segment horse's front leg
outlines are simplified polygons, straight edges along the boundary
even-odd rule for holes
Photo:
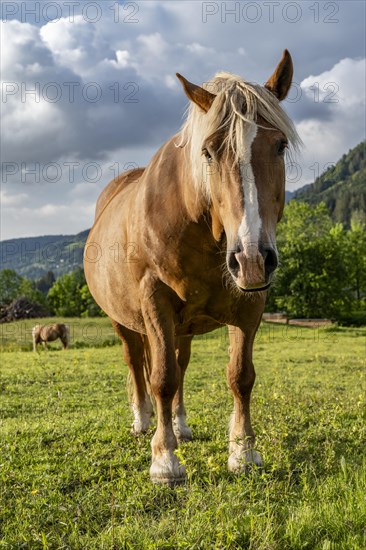
[[[227,370],[227,374],[228,382],[234,395],[234,409],[230,423],[230,435],[228,469],[233,472],[239,473],[244,472],[253,464],[257,466],[261,466],[262,462],[260,455],[254,450],[255,436],[251,423],[250,414],[250,398],[255,379],[255,372],[252,360],[252,350],[254,338],[256,330],[252,330],[244,332],[240,329],[236,327],[229,327],[230,339],[230,360]]]
[[[173,429],[172,414],[172,404],[179,385],[179,374],[175,348],[173,313],[169,300],[165,297],[155,293],[144,301],[143,312],[151,353],[151,367],[150,384],[156,402],[157,422],[157,428],[151,442],[152,454],[152,462],[150,470],[150,477],[154,483],[165,483],[169,485],[180,483],[185,480],[185,470],[174,453],[178,446],[177,439]]]

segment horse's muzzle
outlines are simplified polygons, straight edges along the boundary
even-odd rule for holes
[[[273,273],[278,265],[278,258],[277,253],[273,247],[260,245],[262,246],[249,246],[244,250],[238,246],[236,250],[229,251],[227,254],[227,263],[229,271],[240,290],[249,292],[265,290],[270,286]]]

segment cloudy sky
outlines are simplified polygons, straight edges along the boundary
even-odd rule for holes
[[[102,189],[117,173],[134,166],[145,166],[156,149],[180,128],[187,101],[174,73],[179,72],[196,83],[207,81],[219,70],[234,72],[249,80],[263,84],[272,73],[285,47],[291,52],[295,67],[294,84],[284,106],[294,121],[305,145],[302,155],[288,172],[287,189],[293,190],[307,183],[365,137],[365,5],[363,1],[318,2],[302,1],[231,2],[169,1],[58,1],[24,2],[3,0],[1,5],[2,125],[1,160],[1,239],[48,234],[71,234],[91,227],[96,199]]]

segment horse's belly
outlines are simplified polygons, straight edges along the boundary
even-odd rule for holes
[[[132,282],[126,271],[122,269],[117,275],[114,270],[108,271],[102,266],[95,266],[92,268],[86,268],[85,271],[88,286],[92,295],[97,303],[108,316],[115,321],[137,332],[145,333],[145,329],[140,307],[140,302],[137,288]]]
[[[90,292],[97,303],[108,316],[119,323],[138,332],[145,332],[142,315],[140,309],[140,304],[138,284],[134,275],[133,268],[129,263],[124,245],[120,237],[118,239],[113,236],[104,235],[95,231],[87,241],[84,257],[84,269],[87,282]]]

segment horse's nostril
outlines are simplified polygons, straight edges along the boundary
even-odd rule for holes
[[[228,253],[227,260],[227,264],[230,271],[234,276],[237,276],[239,269],[239,264],[235,256],[236,252],[232,251]]]
[[[274,249],[270,248],[268,248],[264,250],[262,254],[264,259],[266,276],[267,275],[268,276],[274,272],[278,265],[278,260],[277,255]]]

